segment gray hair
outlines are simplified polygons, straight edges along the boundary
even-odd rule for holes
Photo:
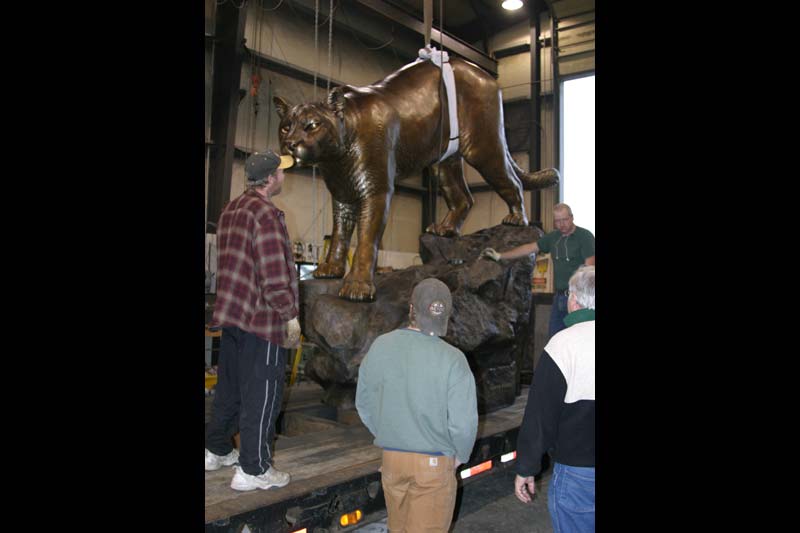
[[[553,211],[557,211],[566,210],[570,216],[573,216],[570,206],[564,203],[558,203],[553,207]]]
[[[569,288],[570,294],[574,294],[576,299],[576,303],[583,308],[595,310],[595,265],[584,265],[579,268],[572,276],[569,281]]]

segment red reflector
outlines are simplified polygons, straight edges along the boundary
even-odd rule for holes
[[[492,465],[492,461],[490,460],[470,468],[470,474],[475,475],[482,472],[491,469]]]

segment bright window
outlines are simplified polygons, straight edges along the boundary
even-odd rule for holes
[[[575,224],[588,230],[595,234],[595,75],[564,81],[562,88],[562,108],[563,112],[562,133],[563,174],[561,190],[562,194],[561,201],[572,208]]]

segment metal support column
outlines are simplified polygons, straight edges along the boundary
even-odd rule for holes
[[[216,228],[209,223],[216,223],[223,208],[230,199],[232,169],[233,167],[238,106],[240,101],[240,83],[246,13],[247,8],[237,9],[232,2],[226,2],[217,6],[215,26],[214,58],[212,88],[212,107],[211,111],[208,184],[208,205],[206,215],[206,232],[216,234]]]
[[[543,9],[543,0],[531,0],[529,5],[530,13],[530,61],[531,83],[531,124],[529,140],[530,144],[529,153],[529,169],[533,171],[541,169],[541,137],[540,133],[541,115],[541,89],[540,54],[541,46],[539,42],[539,23],[540,14]],[[540,190],[533,190],[531,194],[532,211],[531,216],[532,222],[541,222],[541,194]]]
[[[563,175],[561,164],[561,140],[560,135],[563,113],[561,107],[559,71],[558,32],[558,26],[555,11],[550,5],[551,27],[552,79],[553,109],[554,118],[553,123],[553,166]],[[561,203],[563,187],[561,182],[557,186],[557,201]]]

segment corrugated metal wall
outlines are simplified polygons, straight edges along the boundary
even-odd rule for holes
[[[553,8],[557,22],[558,63],[560,76],[564,77],[594,71],[595,67],[595,0],[562,0],[553,3]]]

